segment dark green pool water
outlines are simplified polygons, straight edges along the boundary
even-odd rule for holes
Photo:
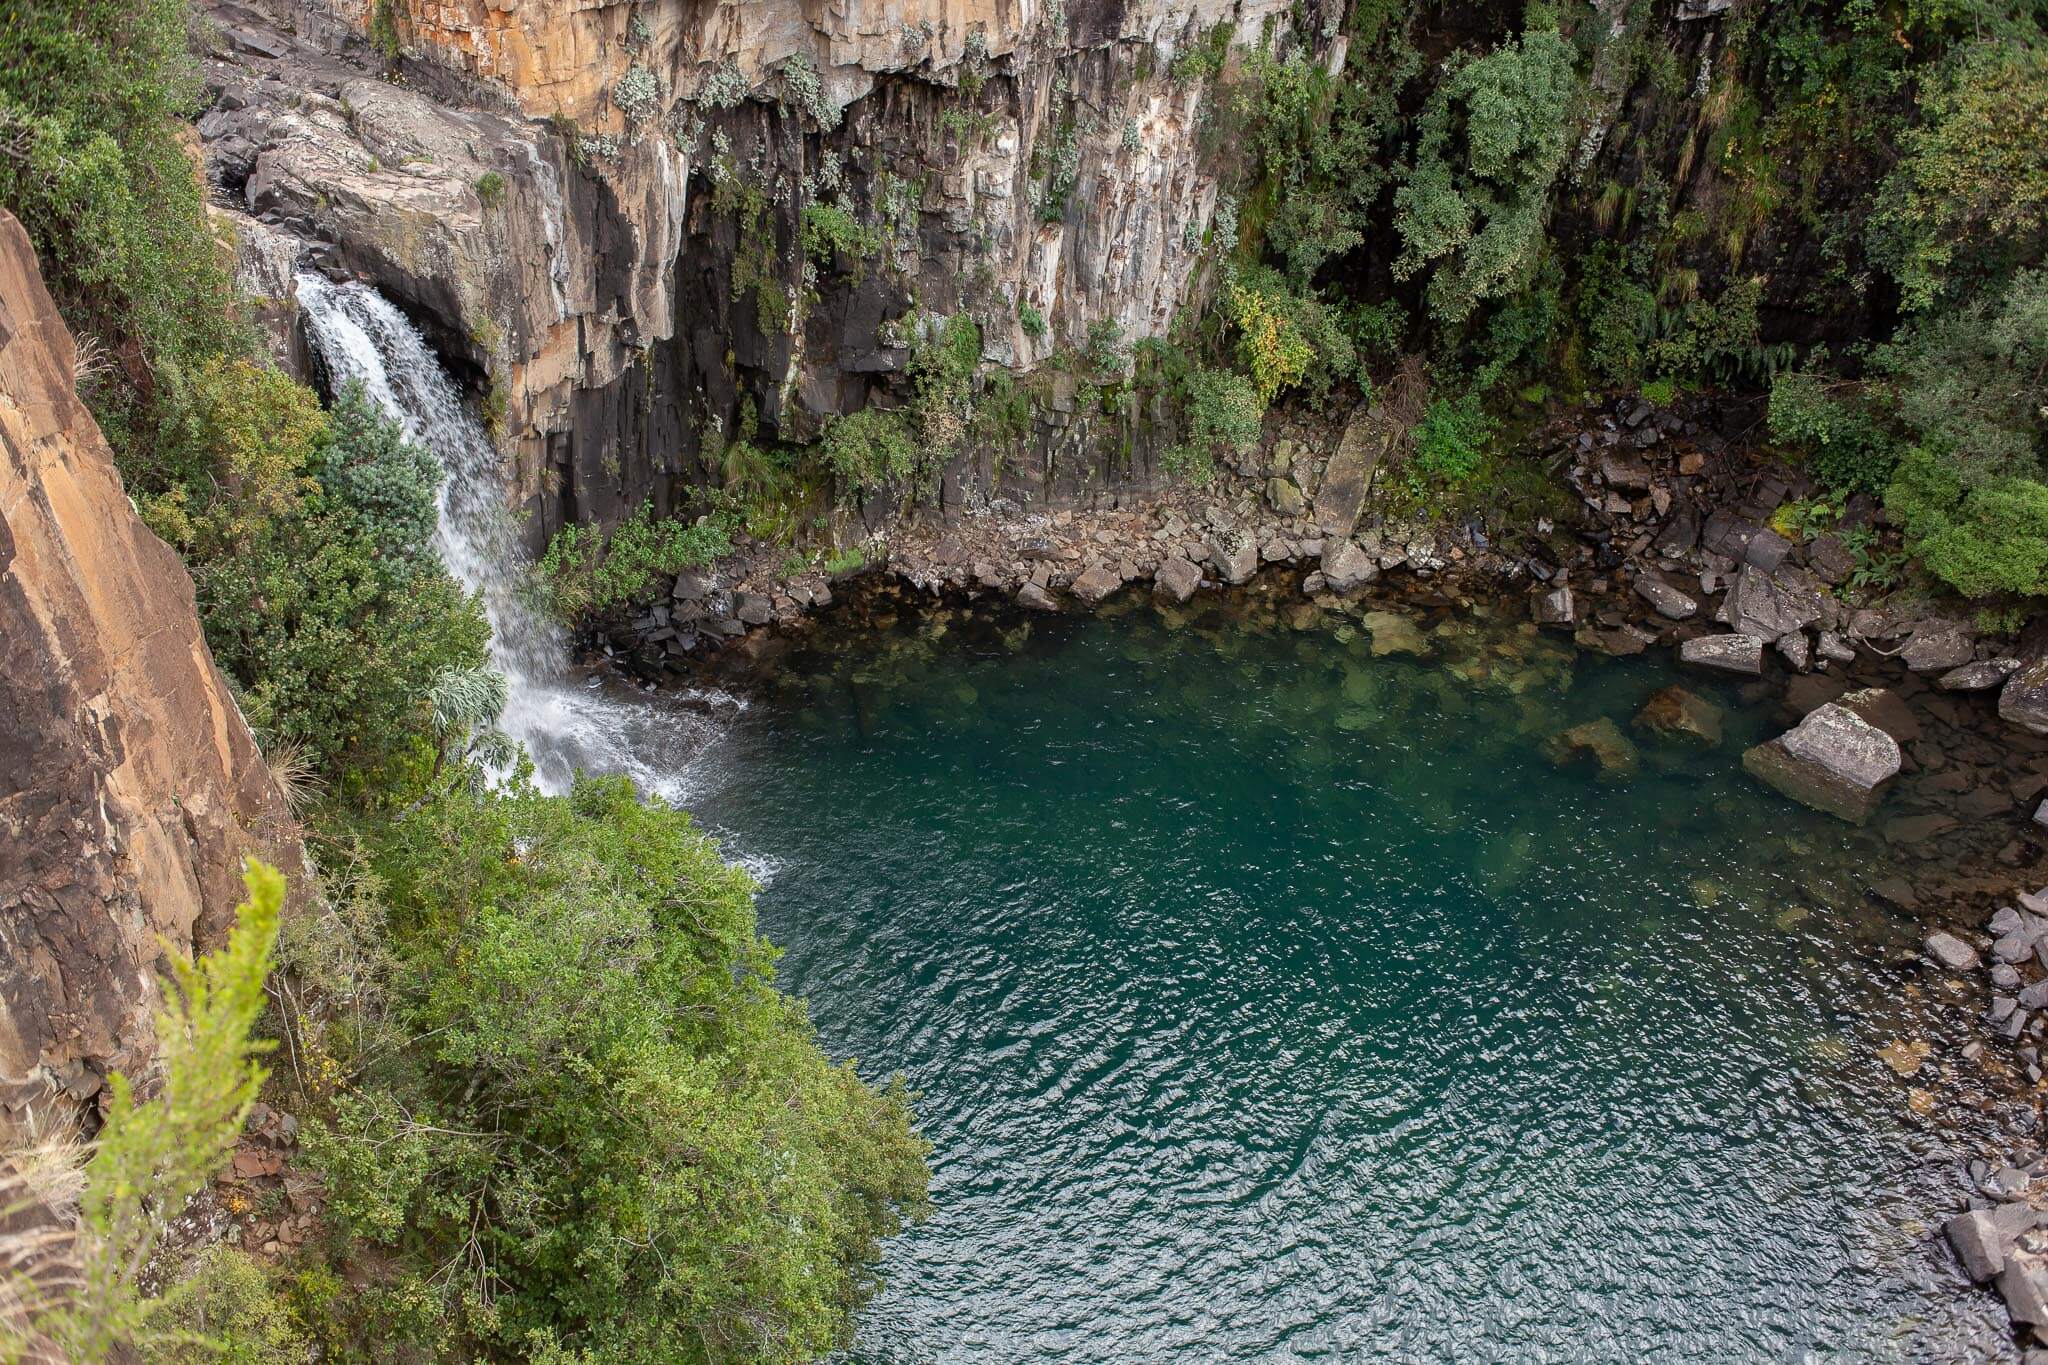
[[[1551,765],[1540,742],[1564,725],[1606,714],[1623,721],[1672,675],[1652,661],[1589,660],[1525,630],[1460,616],[1423,624],[1427,657],[1373,651],[1374,631],[1221,606],[1172,623],[1138,602],[1108,616],[990,624],[942,614],[819,644],[693,773],[699,817],[764,876],[761,917],[830,1049],[909,1076],[934,1153],[933,1215],[891,1246],[852,1358],[864,1362],[1063,1360],[1716,1361],[1982,1360],[2010,1355],[1990,1299],[1963,1293],[1931,1226],[1954,1184],[1953,1161],[1876,1052],[1888,1040],[1928,1034],[1891,962],[1917,935],[1864,903],[1849,832],[1753,788],[1739,771],[1740,717],[1721,750],[1697,756],[1643,741],[1643,772],[1620,787]]]

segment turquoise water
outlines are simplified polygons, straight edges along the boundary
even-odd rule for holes
[[[1989,1297],[1963,1293],[1931,1226],[1955,1181],[1952,1158],[1912,1103],[1958,1123],[1939,1079],[1899,1080],[1877,1056],[1891,1039],[1941,1038],[1891,967],[1915,931],[1862,903],[1852,834],[1754,789],[1738,770],[1744,723],[1706,755],[1642,739],[1641,772],[1623,785],[1553,766],[1540,743],[1568,723],[1632,712],[1672,675],[1654,662],[1584,659],[1528,630],[1442,612],[1416,636],[1256,604],[1167,619],[1138,602],[1104,616],[987,623],[959,614],[911,615],[816,644],[700,766],[699,816],[763,875],[762,920],[829,1047],[873,1073],[906,1072],[934,1152],[933,1215],[890,1246],[854,1361],[1614,1361],[1981,1360],[2011,1355]]]

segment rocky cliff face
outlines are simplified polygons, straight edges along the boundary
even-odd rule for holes
[[[27,236],[12,217],[0,211],[0,1139],[92,1102],[109,1071],[142,1074],[154,1049],[150,1023],[165,944],[190,951],[220,934],[241,897],[240,862],[253,852],[297,875],[304,867],[291,817],[202,638],[189,579],[176,554],[143,526],[126,497],[101,434],[74,391],[74,346],[41,281]]]
[[[994,494],[1060,502],[1151,486],[1147,414],[1077,412],[1074,382],[1045,363],[1100,336],[1158,337],[1209,278],[1208,232],[1220,205],[1202,81],[1174,77],[1172,61],[1220,31],[1248,40],[1289,8],[1273,0],[838,3],[721,5],[685,0],[562,6],[513,0],[279,0],[269,13],[221,3],[216,106],[200,123],[215,178],[257,218],[319,244],[318,257],[374,280],[489,388],[516,462],[515,488],[539,535],[565,519],[609,520],[649,496],[660,506],[750,403],[767,433],[807,440],[827,416],[898,401],[918,334],[962,311],[976,318],[986,363],[1032,379],[1039,389],[1033,429],[949,476],[945,497],[958,505]],[[403,85],[375,78],[372,40],[402,54]],[[807,220],[839,213],[860,231],[831,244]]]

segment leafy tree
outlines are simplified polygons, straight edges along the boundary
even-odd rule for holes
[[[289,509],[253,526],[245,543],[191,565],[203,623],[215,659],[237,683],[249,722],[271,738],[293,741],[328,769],[369,770],[430,746],[429,697],[443,670],[481,667],[488,630],[478,605],[464,595],[435,558],[432,539],[439,474],[431,458],[410,443],[357,392],[343,393],[330,426],[313,443],[300,497]]]
[[[2039,263],[2048,237],[2048,52],[2037,41],[1989,43],[1967,49],[1927,86],[1921,100],[1921,124],[1904,135],[1900,163],[1885,182],[1870,229],[1874,255],[1894,272],[1908,308],[1926,309],[1963,282]]]
[[[200,87],[188,49],[183,0],[20,0],[7,8],[0,49],[0,200],[20,218],[33,241],[49,282],[73,330],[89,337],[108,355],[123,357],[116,381],[88,392],[101,423],[131,478],[146,465],[151,432],[180,418],[199,369],[209,361],[246,354],[251,336],[238,314],[224,253],[205,215],[204,194],[178,135],[179,122],[196,108]],[[141,491],[167,491],[145,479]]]
[[[1556,32],[1532,31],[1480,58],[1453,57],[1423,113],[1414,161],[1395,196],[1396,226],[1404,245],[1393,271],[1400,280],[1430,271],[1428,294],[1432,312],[1444,323],[1462,323],[1482,301],[1510,292],[1529,280],[1540,257],[1549,190],[1566,160],[1570,114],[1578,92],[1572,49]]]
[[[772,989],[773,951],[756,936],[751,883],[680,813],[618,778],[581,780],[568,797],[544,797],[528,789],[447,795],[389,829],[377,860],[404,960],[390,983],[384,1046],[372,1047],[362,1083],[308,1139],[329,1179],[334,1213],[355,1234],[389,1246],[415,1267],[448,1269],[435,1283],[445,1314],[497,1349],[582,1351],[609,1361],[808,1360],[844,1342],[852,1312],[872,1289],[876,1245],[924,1202],[923,1145],[911,1132],[901,1083],[878,1093],[821,1054],[801,1006]]]

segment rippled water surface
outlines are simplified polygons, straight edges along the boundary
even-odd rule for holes
[[[1164,1360],[1619,1361],[1978,1360],[2010,1354],[1989,1298],[1963,1294],[1931,1228],[1953,1170],[1876,1049],[1924,1028],[1886,964],[1912,943],[1912,928],[1862,904],[1844,830],[1752,788],[1739,771],[1740,720],[1721,750],[1697,756],[1642,738],[1642,774],[1620,786],[1552,766],[1540,741],[1567,723],[1632,712],[1672,676],[1652,662],[1581,659],[1525,631],[1459,619],[1424,624],[1426,657],[1374,651],[1372,629],[1248,624],[1217,609],[1172,624],[1138,604],[1113,616],[979,625],[963,617],[915,619],[796,662],[805,681],[743,716],[692,805],[767,877],[761,916],[830,1048],[910,1078],[934,1153],[934,1213],[892,1246],[852,1357],[859,1362]],[[1404,633],[1380,621],[1382,651]]]

